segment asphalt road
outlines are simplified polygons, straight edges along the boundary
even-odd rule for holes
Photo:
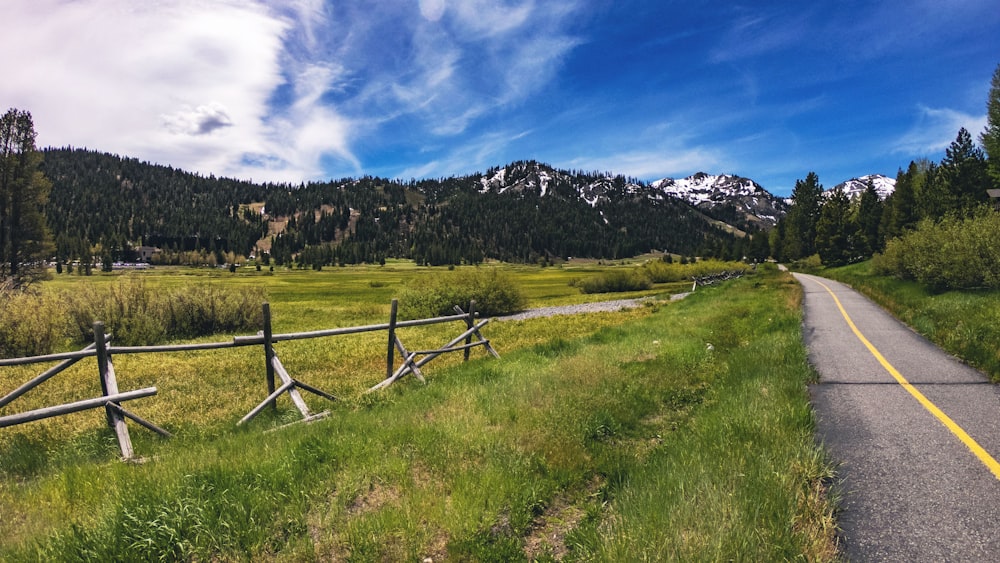
[[[849,561],[1000,561],[1000,445],[1000,390],[977,371],[962,364],[903,325],[872,302],[843,284],[809,275],[794,274],[804,288],[804,338],[811,362],[820,374],[819,383],[809,388],[818,420],[818,436],[839,466],[841,547]],[[845,313],[855,323],[857,334],[845,317]],[[913,393],[900,380],[912,384]]]

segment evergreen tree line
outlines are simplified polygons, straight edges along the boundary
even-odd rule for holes
[[[478,263],[486,259],[520,262],[543,262],[558,258],[581,257],[617,259],[655,249],[688,255],[701,254],[727,258],[744,256],[746,243],[710,223],[704,215],[678,199],[656,200],[636,190],[637,180],[606,174],[556,171],[530,160],[508,166],[507,184],[521,187],[501,190],[484,188],[484,181],[500,169],[492,169],[483,175],[403,181],[368,176],[299,184],[262,184],[188,173],[173,168],[81,149],[46,149],[42,170],[52,181],[52,192],[45,210],[50,229],[55,233],[55,256],[60,271],[79,261],[78,272],[94,263],[110,269],[111,261],[134,261],[136,244],[160,247],[159,264],[221,265],[251,254],[266,263],[316,268],[357,263],[383,263],[388,258],[410,258],[427,265]],[[581,198],[581,186],[597,199],[594,205]],[[543,195],[540,186],[544,179],[549,190]]]
[[[792,194],[792,206],[786,216],[770,234],[771,255],[779,260],[792,261],[818,254],[824,265],[840,265],[865,259],[884,250],[887,242],[913,232],[920,225],[967,219],[977,214],[989,200],[988,188],[1000,188],[1000,65],[994,74],[987,104],[987,128],[980,134],[981,148],[965,128],[961,128],[939,163],[924,159],[911,161],[906,169],[898,170],[895,191],[882,202],[870,182],[861,196],[852,201],[840,190],[825,194],[816,173],[810,172],[804,180],[797,181]]]

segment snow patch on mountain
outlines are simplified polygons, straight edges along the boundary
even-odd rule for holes
[[[896,180],[892,178],[879,174],[872,174],[850,179],[835,186],[824,193],[828,194],[835,190],[840,189],[851,199],[858,197],[865,191],[868,181],[871,181],[880,198],[883,200],[893,193],[895,188]]]
[[[698,208],[711,212],[730,205],[736,212],[742,214],[746,220],[766,226],[773,226],[786,213],[788,206],[786,201],[768,192],[754,181],[740,176],[726,174],[716,175],[700,172],[686,178],[678,179],[666,178],[652,182],[650,187],[668,196],[681,199]]]

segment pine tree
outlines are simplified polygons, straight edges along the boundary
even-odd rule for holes
[[[809,172],[804,180],[797,180],[791,196],[792,205],[786,217],[786,229],[782,253],[783,260],[795,260],[810,256],[816,252],[815,244],[817,223],[821,212],[823,188],[814,172]]]
[[[10,109],[0,119],[0,283],[7,282],[16,287],[23,287],[45,275],[45,260],[53,249],[43,213],[51,185],[39,169],[42,157],[35,147],[35,133],[30,112]]]
[[[954,210],[964,214],[970,213],[977,205],[986,201],[988,197],[986,191],[988,187],[986,161],[982,150],[975,145],[969,132],[963,127],[959,131],[955,141],[946,149],[945,156],[941,163],[941,174],[944,185],[949,193],[954,206]]]
[[[850,201],[843,190],[837,189],[829,197],[822,207],[820,216],[816,228],[816,248],[822,262],[827,265],[836,266],[848,263],[857,253],[854,245],[856,226],[851,217],[850,208]]]
[[[995,188],[1000,188],[1000,65],[998,65],[994,73],[987,102],[987,126],[980,136],[980,141],[987,155],[989,173]]]
[[[921,170],[919,166],[915,161],[911,161],[907,170],[898,172],[894,191],[885,204],[890,208],[886,216],[887,221],[883,228],[884,233],[887,238],[897,237],[915,225],[919,219],[918,202],[918,185],[922,187],[925,176],[925,172]]]
[[[861,195],[858,207],[857,220],[859,232],[859,239],[858,250],[863,256],[868,257],[881,249],[882,245],[880,234],[880,225],[883,213],[883,203],[874,186],[873,182],[869,178],[865,190]]]

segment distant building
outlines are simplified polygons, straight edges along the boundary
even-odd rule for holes
[[[136,248],[137,260],[141,262],[150,262],[152,256],[160,252],[159,248],[148,246],[138,246]]]
[[[987,192],[990,198],[992,203],[995,210],[1000,211],[1000,189],[988,189]]]

